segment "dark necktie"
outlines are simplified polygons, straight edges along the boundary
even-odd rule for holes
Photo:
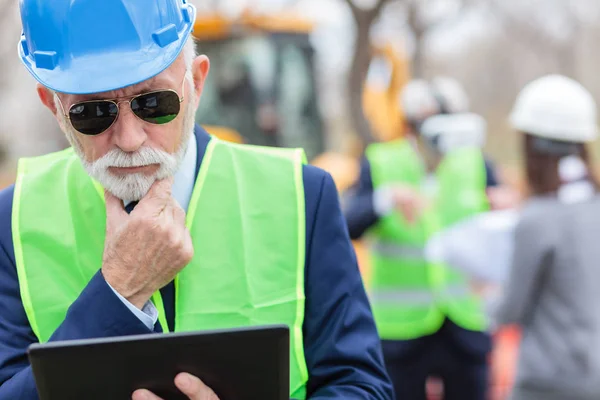
[[[130,214],[139,202],[137,201],[135,201],[130,203],[125,207],[125,211],[129,214]]]

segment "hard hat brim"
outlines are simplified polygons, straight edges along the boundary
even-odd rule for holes
[[[577,126],[569,125],[562,126],[558,124],[539,119],[532,119],[517,112],[513,112],[510,118],[510,123],[515,130],[532,135],[548,139],[576,143],[591,143],[598,139],[599,133],[598,127],[594,124],[590,124]]]
[[[155,46],[141,50],[117,50],[113,52],[98,55],[81,57],[71,62],[68,68],[60,67],[51,70],[36,67],[32,59],[24,54],[22,46],[19,46],[19,52],[22,62],[32,75],[39,83],[52,90],[62,93],[80,95],[107,92],[134,85],[152,78],[164,71],[176,60],[191,35],[193,24],[189,22],[179,39],[163,48]]]

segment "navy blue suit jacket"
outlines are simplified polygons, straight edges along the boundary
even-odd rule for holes
[[[345,209],[345,215],[350,235],[353,240],[360,239],[368,229],[377,223],[380,217],[374,211],[373,196],[374,188],[371,175],[371,167],[367,159],[363,157],[359,180],[348,199]],[[473,357],[477,360],[484,360],[491,348],[491,340],[488,334],[481,332],[466,331],[448,320],[440,330],[432,338],[443,338],[451,340],[459,349],[464,351],[465,357]],[[423,347],[431,338],[423,338],[418,340],[397,341],[397,348],[395,352],[399,354],[406,353],[413,353],[416,347]],[[486,160],[485,164],[486,172],[487,187],[497,186],[498,182],[490,161]]]
[[[305,166],[303,172],[306,206],[306,252],[305,281],[306,305],[303,329],[306,361],[310,377],[307,390],[311,399],[392,399],[393,393],[384,366],[378,336],[339,205],[336,189],[330,176],[317,168]],[[11,215],[14,187],[0,192],[0,399],[38,399],[36,387],[26,354],[29,345],[36,342],[21,301],[11,233]],[[144,324],[119,300],[99,272],[90,282],[70,308],[65,320],[52,337],[50,341],[119,336],[150,333]],[[162,290],[168,322],[172,328],[174,321],[174,286],[170,284]],[[197,128],[198,156],[197,172],[210,138],[204,130]]]

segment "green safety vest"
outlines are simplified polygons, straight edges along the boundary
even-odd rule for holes
[[[466,329],[477,331],[485,330],[487,324],[480,299],[473,295],[469,289],[468,281],[463,274],[444,265],[428,263],[425,259],[424,247],[428,239],[441,229],[489,208],[485,193],[486,183],[484,163],[480,149],[463,148],[446,155],[436,171],[437,191],[430,199],[430,205],[417,222],[412,225],[406,222],[398,211],[383,217],[368,233],[371,244],[372,276],[369,293],[378,330],[382,339],[397,340],[412,339],[435,333],[442,325],[446,317]],[[368,147],[366,154],[371,166],[372,181],[375,189],[391,184],[406,184],[420,190],[425,183],[426,172],[421,160],[411,144],[406,139],[392,142],[374,144]]]
[[[195,250],[194,260],[175,278],[175,328],[177,332],[287,323],[290,328],[290,394],[292,398],[305,399],[308,374],[304,356],[302,327],[304,318],[305,212],[302,165],[305,161],[303,150],[279,150],[229,144],[212,138],[207,148],[194,189],[187,215],[187,225],[190,230]],[[41,342],[47,341],[64,319],[68,309],[101,267],[104,247],[106,212],[102,188],[88,176],[72,149],[48,155],[20,161],[13,205],[12,228],[16,260],[22,300],[32,329]],[[168,331],[162,299],[159,292],[152,298],[159,311],[159,320],[164,331]]]

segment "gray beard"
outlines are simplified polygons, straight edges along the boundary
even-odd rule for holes
[[[184,120],[181,141],[177,150],[173,155],[163,151],[147,147],[143,147],[134,153],[126,153],[119,149],[114,149],[96,161],[90,162],[86,160],[82,147],[78,140],[78,134],[68,121],[63,117],[62,124],[67,138],[88,174],[102,185],[108,191],[125,202],[138,201],[144,197],[155,182],[175,175],[180,168],[188,148],[191,136],[194,132],[195,120],[194,98],[189,99],[183,116]],[[158,164],[159,168],[155,173],[149,176],[138,173],[123,175],[114,175],[109,171],[108,167],[129,167],[140,166]],[[194,93],[189,88],[188,92]]]

